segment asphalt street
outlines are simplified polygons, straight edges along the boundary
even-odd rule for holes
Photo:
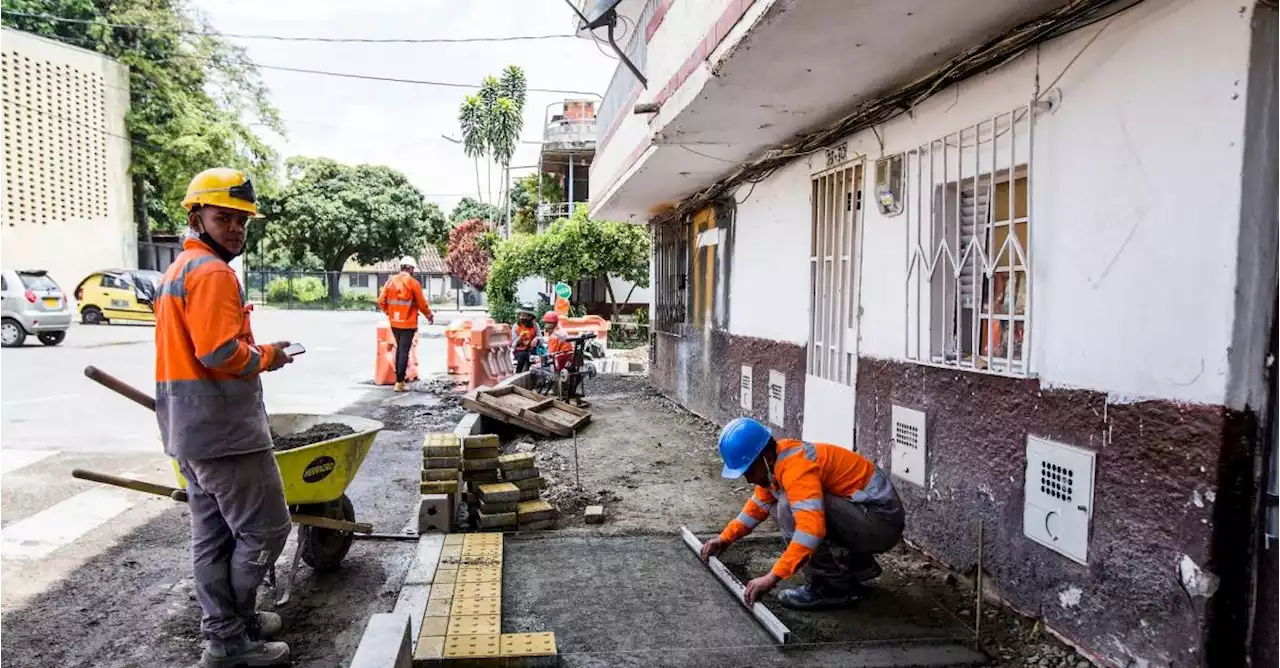
[[[187,507],[164,498],[72,479],[71,469],[82,468],[172,485],[175,477],[159,443],[154,414],[85,378],[83,367],[94,365],[151,394],[154,386],[154,329],[146,325],[74,326],[60,347],[27,346],[0,351],[0,610],[3,614],[3,667],[187,665],[199,656],[198,611],[191,589]],[[396,533],[414,527],[420,433],[443,426],[452,416],[435,396],[423,391],[401,396],[371,384],[377,325],[384,316],[371,312],[286,311],[258,309],[252,319],[258,341],[301,341],[308,351],[285,369],[263,376],[269,412],[348,413],[381,419],[387,424],[349,490],[359,520],[373,523],[378,531]],[[290,625],[296,666],[340,666],[352,651],[370,613],[391,610],[411,552],[411,543],[358,541],[338,572],[320,576],[300,566],[295,602],[280,612]],[[445,370],[442,326],[424,327],[418,361],[425,372]],[[294,548],[292,537],[279,565],[283,569]]]

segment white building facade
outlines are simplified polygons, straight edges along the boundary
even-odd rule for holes
[[[982,567],[995,596],[1033,616],[1104,665],[1240,665],[1246,653],[1275,657],[1275,551],[1264,518],[1275,491],[1265,463],[1274,446],[1274,366],[1276,294],[1276,12],[1275,5],[1192,0],[1099,3],[1078,17],[1062,2],[901,2],[652,0],[619,6],[645,35],[647,87],[614,85],[601,108],[621,110],[604,120],[591,180],[592,215],[652,224],[655,237],[651,382],[689,408],[718,423],[746,413],[770,422],[778,434],[852,446],[891,472],[908,508],[907,539],[960,571]],[[888,113],[872,107],[919,82],[927,92]],[[1046,40],[1027,36],[1056,24],[1065,25]],[[984,61],[963,75],[960,55]],[[657,113],[632,113],[638,102],[658,105]]]
[[[0,237],[0,263],[11,269],[45,269],[68,291],[89,273],[106,268],[137,267],[137,233],[133,216],[129,141],[124,119],[129,109],[129,78],[127,66],[96,53],[19,31],[5,29],[0,32],[4,121],[4,203]]]

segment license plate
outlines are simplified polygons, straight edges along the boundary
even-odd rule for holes
[[[47,297],[42,300],[46,306],[56,308],[60,306],[61,302],[60,298],[51,298]]]

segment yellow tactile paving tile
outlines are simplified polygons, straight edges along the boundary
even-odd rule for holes
[[[477,659],[490,659],[493,663],[470,663],[470,665],[499,665],[500,649],[500,637],[498,633],[482,635],[446,636],[444,646],[444,659],[450,663],[446,665],[465,665],[460,663],[451,663],[456,660]]]
[[[462,616],[501,615],[501,598],[465,598],[455,599],[452,605],[451,616],[457,617]]]
[[[480,583],[491,582],[500,583],[502,575],[502,567],[499,565],[488,566],[468,565],[462,565],[458,570],[456,581],[458,583]]]
[[[501,657],[551,656],[557,654],[555,635],[552,631],[542,633],[520,633],[500,634],[500,653]]]
[[[469,583],[459,582],[454,585],[454,600],[458,600],[464,598],[497,598],[501,597],[501,584],[497,582],[477,582]]]
[[[448,636],[479,635],[499,634],[501,621],[499,615],[449,616]]]

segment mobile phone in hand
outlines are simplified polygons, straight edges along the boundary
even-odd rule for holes
[[[292,343],[281,351],[290,357],[295,357],[306,352],[306,351],[303,345],[299,343]]]

